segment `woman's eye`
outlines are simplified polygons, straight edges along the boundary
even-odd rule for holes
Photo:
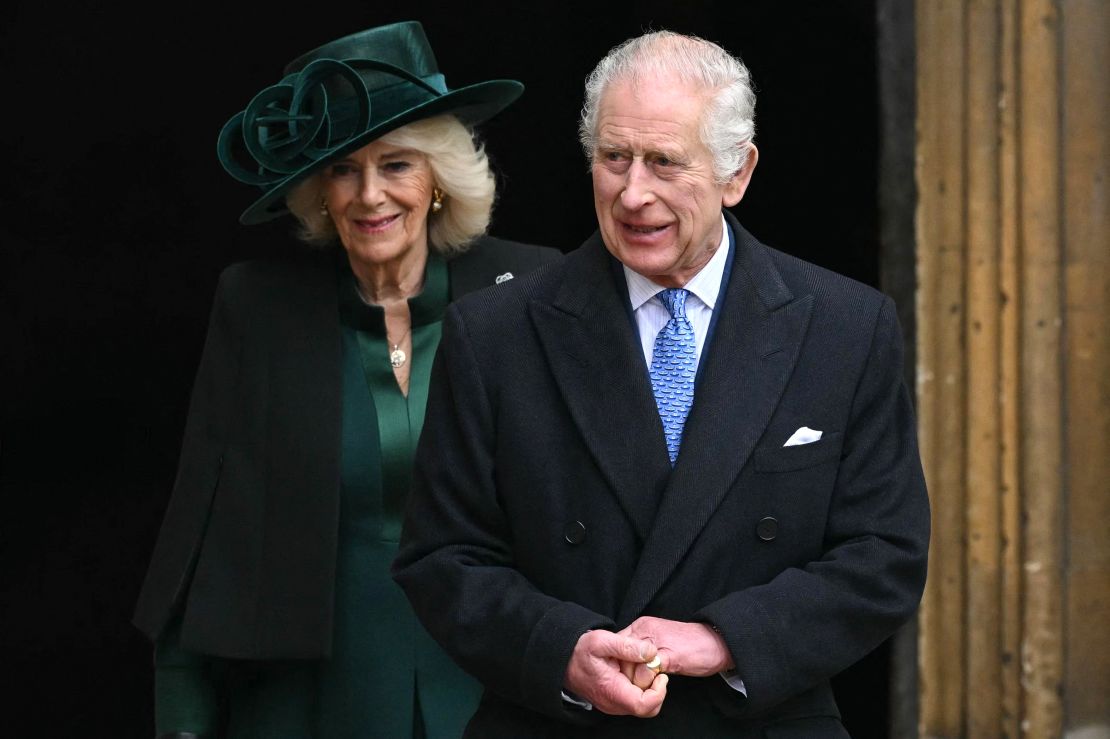
[[[412,166],[410,162],[402,160],[387,162],[383,167],[386,172],[396,174],[408,171]]]
[[[352,165],[344,163],[338,163],[331,166],[329,172],[332,178],[341,178],[351,176],[357,173],[357,169]]]

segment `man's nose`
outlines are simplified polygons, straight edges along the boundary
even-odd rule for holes
[[[653,182],[653,177],[650,169],[642,160],[633,158],[626,175],[625,187],[621,193],[621,203],[624,208],[630,210],[636,210],[654,201]]]

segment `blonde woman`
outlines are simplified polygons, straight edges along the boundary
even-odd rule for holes
[[[302,239],[320,248],[293,262],[264,261],[233,265],[220,279],[189,413],[178,476],[137,608],[135,622],[155,643],[156,724],[160,737],[459,737],[481,691],[422,630],[388,571],[396,547],[444,309],[463,293],[505,281],[558,257],[559,252],[485,237],[495,193],[494,177],[471,128],[509,105],[523,91],[520,83],[501,79],[449,90],[418,22],[378,27],[331,42],[291,62],[281,82],[259,93],[221,132],[217,153],[231,175],[265,190],[240,220],[253,224],[291,211],[301,224]]]

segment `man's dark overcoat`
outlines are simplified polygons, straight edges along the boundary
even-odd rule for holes
[[[715,310],[719,315],[702,355],[699,380],[677,463],[672,471],[641,347],[621,281],[598,234],[563,260],[499,290],[472,295],[449,308],[437,360],[402,544],[393,572],[427,628],[488,690],[468,732],[474,737],[844,737],[828,680],[879,644],[914,612],[924,586],[929,514],[909,394],[902,378],[902,341],[892,301],[871,288],[766,247],[725,213],[736,243],[731,274]],[[672,677],[661,714],[653,719],[613,718],[575,707],[562,699],[564,673],[577,639],[590,628],[620,629],[641,615],[710,623],[723,634],[748,695],[736,692],[720,677]],[[803,426],[824,432],[817,443],[783,446]]]

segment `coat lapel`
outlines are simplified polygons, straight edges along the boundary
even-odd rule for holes
[[[529,309],[556,382],[584,442],[642,540],[646,538],[670,470],[662,430],[639,342],[614,282],[609,255],[597,234],[567,258],[566,275],[553,302],[533,301]]]
[[[746,232],[726,213],[734,234],[737,251],[734,266],[711,345],[703,359],[705,367],[686,426],[678,460],[664,492],[639,561],[618,616],[618,624],[628,623],[642,612],[686,554],[732,486],[769,421],[790,376],[807,326],[813,301],[812,294],[795,299],[781,279],[767,249]]]

